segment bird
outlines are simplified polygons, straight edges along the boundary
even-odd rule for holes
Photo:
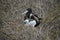
[[[26,25],[30,25],[34,27],[37,27],[41,22],[39,21],[43,19],[41,18],[40,18],[35,14],[32,13],[32,9],[31,8],[27,8],[25,12],[23,13],[25,13],[24,20],[24,24]]]

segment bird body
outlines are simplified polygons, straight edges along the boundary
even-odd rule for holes
[[[42,18],[40,18],[36,15],[32,13],[32,9],[28,8],[24,13],[25,14],[24,19],[24,23],[27,27],[28,25],[31,26],[35,27],[38,26],[40,24],[40,20],[42,20]]]
[[[36,21],[34,20],[26,19],[25,21],[24,19],[24,24],[27,26],[33,26],[33,28],[36,24]]]

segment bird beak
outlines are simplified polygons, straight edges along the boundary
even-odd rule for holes
[[[26,9],[26,11],[22,13],[22,15],[26,14],[28,11]]]

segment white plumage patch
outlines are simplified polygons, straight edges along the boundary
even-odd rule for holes
[[[27,19],[25,21],[24,19],[24,24],[27,26],[33,26],[33,28],[36,24],[36,21],[35,20]]]

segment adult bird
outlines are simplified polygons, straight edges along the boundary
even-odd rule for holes
[[[42,22],[39,21],[43,19],[41,18],[40,18],[36,15],[32,13],[32,9],[30,8],[29,8],[23,13],[25,14],[24,19],[25,26],[26,25],[33,25],[31,26],[36,27]]]

